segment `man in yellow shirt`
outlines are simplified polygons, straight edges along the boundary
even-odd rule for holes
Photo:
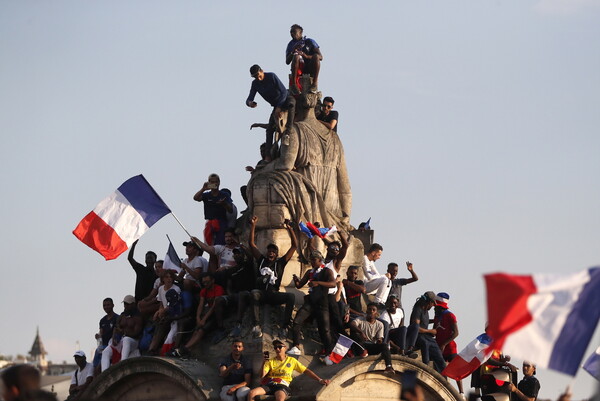
[[[248,396],[248,401],[252,401],[256,395],[274,395],[276,401],[282,401],[292,394],[289,388],[290,384],[293,379],[293,372],[295,371],[301,374],[305,373],[309,376],[323,385],[328,385],[330,381],[319,377],[296,359],[290,356],[286,355],[287,346],[281,341],[276,339],[272,342],[276,354],[274,358],[270,359],[266,353],[263,368],[263,378],[261,382],[262,385],[251,390]]]

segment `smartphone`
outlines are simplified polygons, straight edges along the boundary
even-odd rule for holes
[[[217,188],[217,184],[211,183],[207,185],[208,189],[215,189]]]
[[[264,351],[263,354],[265,360],[266,360],[270,359],[270,355],[269,351]]]

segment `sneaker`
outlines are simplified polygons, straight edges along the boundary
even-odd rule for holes
[[[181,355],[178,349],[175,349],[171,351],[166,353],[165,355],[171,357],[181,357]]]
[[[384,371],[385,374],[387,375],[391,375],[395,374],[395,371],[391,365],[388,366],[387,365]]]
[[[359,356],[362,358],[364,358],[368,356],[369,354],[367,350],[365,350],[367,349],[363,350]]]
[[[297,346],[294,346],[286,352],[286,354],[290,355],[299,356],[303,354]]]
[[[321,360],[325,365],[330,366],[334,364],[334,362],[328,357],[330,356],[327,356],[321,359]]]
[[[405,356],[412,359],[417,359],[418,357],[418,353],[413,351],[410,351],[406,353]]]
[[[241,325],[239,324],[237,324],[232,330],[230,333],[230,337],[240,337],[241,333]]]
[[[352,350],[348,350],[348,351],[345,356],[345,358],[354,358],[355,355],[353,351]]]
[[[259,325],[255,325],[252,329],[252,334],[254,338],[258,338],[262,337],[263,333],[262,334],[261,328]]]

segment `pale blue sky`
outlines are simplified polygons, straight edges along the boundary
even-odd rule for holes
[[[202,207],[191,200],[210,172],[218,172],[240,209],[244,208],[238,189],[249,178],[243,167],[256,162],[263,132],[249,131],[250,123],[266,120],[270,109],[261,98],[257,110],[243,105],[250,86],[249,66],[256,63],[284,78],[289,73],[283,59],[290,24],[299,23],[322,46],[323,58],[320,91],[335,98],[353,192],[353,224],[371,217],[377,241],[385,247],[380,269],[392,261],[412,260],[421,280],[405,289],[403,302],[407,307],[424,290],[447,291],[460,325],[459,349],[482,331],[485,319],[482,273],[496,271],[520,273],[574,271],[600,264],[600,157],[600,45],[600,4],[598,0],[378,2],[339,1],[296,3],[269,2],[129,1],[1,1],[0,6],[0,132],[2,138],[0,180],[4,193],[0,250],[7,261],[2,269],[0,315],[5,321],[0,337],[0,354],[27,353],[38,325],[52,361],[69,360],[78,340],[86,353],[92,350],[103,298],[110,295],[118,301],[133,291],[134,275],[124,256],[108,263],[70,234],[81,218],[125,180],[142,172],[189,230],[199,235],[203,222]],[[140,240],[138,259],[150,248],[162,255],[166,250],[166,232],[178,243],[186,238],[172,217],[165,217]],[[564,375],[540,370],[541,397],[553,398],[572,380]],[[593,392],[593,380],[581,371],[574,380],[579,399]],[[588,354],[600,344],[598,329]]]

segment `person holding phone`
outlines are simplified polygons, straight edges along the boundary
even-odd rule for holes
[[[194,195],[193,199],[198,202],[204,202],[204,213],[206,221],[204,232],[205,242],[209,245],[225,245],[225,239],[224,237],[225,231],[228,227],[228,219],[227,213],[233,211],[232,201],[227,192],[219,189],[220,183],[220,177],[214,173],[209,175],[208,181],[204,183],[201,189]]]
[[[241,401],[245,400],[250,389],[247,385],[251,383],[252,365],[251,360],[247,359],[243,354],[244,346],[243,342],[239,339],[235,339],[232,344],[232,352],[220,362],[219,369],[219,376],[223,378],[223,385],[220,394],[221,401]]]
[[[248,393],[247,400],[252,401],[256,396],[263,395],[273,395],[276,401],[282,401],[291,396],[291,391],[289,387],[293,379],[293,372],[295,371],[301,374],[306,374],[323,385],[327,386],[331,380],[322,379],[296,359],[293,357],[286,355],[287,346],[281,341],[277,339],[272,342],[275,352],[274,358],[269,358],[268,351],[264,353],[263,376],[260,386],[253,389]]]

